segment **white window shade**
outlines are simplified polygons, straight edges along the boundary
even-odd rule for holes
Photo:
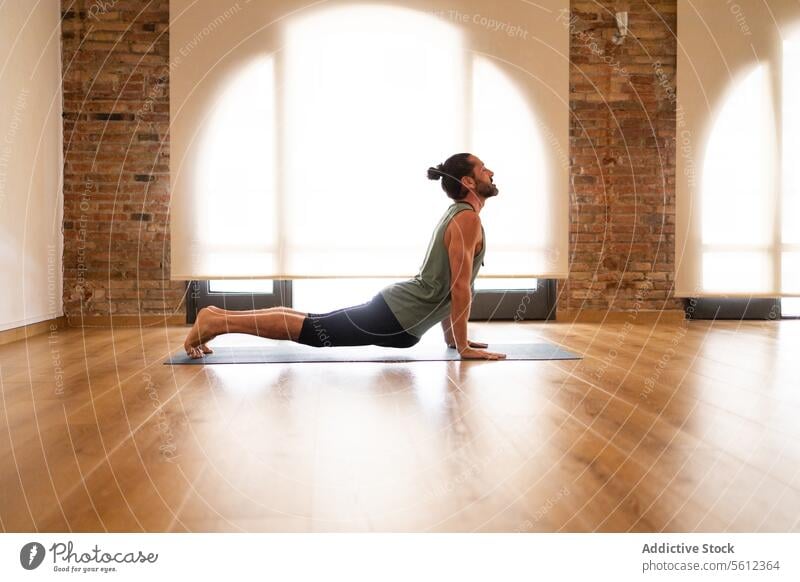
[[[773,287],[774,271],[774,215],[775,169],[772,151],[775,141],[772,130],[773,118],[766,65],[757,66],[734,85],[725,99],[712,126],[711,133],[703,155],[701,197],[701,236],[703,253],[702,274],[702,291],[708,293],[730,293],[769,294]]]
[[[710,4],[679,0],[678,9],[679,26],[676,195],[677,199],[676,258],[676,297],[718,296],[767,297],[798,295],[800,290],[793,253],[799,250],[798,173],[800,118],[794,110],[800,97],[799,64],[793,29],[800,23],[800,5],[782,2],[771,11],[762,1],[742,0],[741,11],[747,14],[747,31],[726,11]]]
[[[783,93],[782,106],[782,166],[781,235],[781,288],[783,293],[800,296],[800,112],[797,107],[800,102],[800,33],[796,32],[783,42],[782,89]]]
[[[517,68],[531,73],[526,80],[513,79],[511,57],[521,54],[521,39],[504,37],[484,27],[459,27],[447,18],[413,10],[363,2],[342,7],[300,10],[283,3],[285,19],[271,3],[251,3],[217,26],[204,42],[191,44],[204,23],[215,21],[214,2],[179,0],[171,3],[171,49],[186,59],[172,71],[172,279],[407,277],[417,274],[435,224],[450,202],[438,183],[426,180],[426,169],[458,151],[475,152],[494,172],[501,195],[489,201],[482,215],[488,241],[483,277],[567,277],[568,180],[558,152],[567,150],[567,28],[553,32],[554,17],[566,2],[549,0],[536,9],[509,8],[508,21],[531,22],[530,32],[542,29],[541,55],[526,55]],[[476,49],[488,40],[495,46],[499,59],[478,55]],[[193,49],[186,55],[180,49],[188,43]]]
[[[275,76],[273,58],[258,59],[236,73],[217,98],[199,136],[199,152],[194,181],[190,220],[187,225],[193,238],[189,266],[197,279],[234,277],[248,273],[254,276],[275,272],[279,267],[277,238],[278,226],[276,185]]]
[[[500,276],[516,274],[521,275],[552,272],[556,265],[553,242],[561,235],[559,207],[550,194],[553,190],[545,150],[540,133],[542,125],[514,83],[495,63],[484,57],[475,57],[472,64],[472,147],[495,173],[495,182],[501,190],[498,197],[489,201],[481,213],[488,243],[485,264],[482,274]]]
[[[425,253],[429,235],[448,202],[442,191],[425,177],[426,169],[442,157],[442,152],[456,152],[465,143],[464,54],[461,35],[448,24],[412,11],[379,7],[358,7],[322,11],[288,25],[284,54],[285,128],[282,171],[285,196],[283,273],[292,277],[327,276],[401,276],[415,273]]]

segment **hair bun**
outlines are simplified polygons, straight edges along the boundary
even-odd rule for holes
[[[442,177],[441,163],[436,167],[429,167],[427,171],[427,175],[428,179],[433,180],[438,180]]]

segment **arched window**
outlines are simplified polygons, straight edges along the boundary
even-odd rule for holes
[[[480,275],[498,277],[566,277],[567,268],[567,172],[539,136],[543,127],[520,80],[528,72],[520,66],[515,78],[508,74],[514,67],[473,50],[464,29],[446,19],[410,9],[381,5],[357,4],[315,10],[280,21],[280,45],[270,56],[244,60],[222,77],[214,69],[225,54],[213,60],[210,49],[206,58],[213,68],[198,79],[197,69],[182,63],[175,71],[177,94],[190,103],[172,104],[177,113],[173,131],[172,279],[199,279],[254,277],[285,279],[352,277],[404,278],[416,274],[435,223],[451,200],[424,176],[426,168],[459,151],[473,151],[494,171],[501,193],[496,202],[487,206],[485,225],[489,252]],[[197,97],[207,89],[205,75],[215,75],[214,95]],[[187,15],[179,10],[172,34],[177,39]],[[199,43],[188,56],[193,59],[205,49]],[[497,34],[488,28],[476,26],[480,34]],[[224,22],[213,32],[223,38]],[[530,76],[526,81],[535,85],[543,81]]]
[[[796,105],[800,99],[800,7],[787,3],[773,10],[765,4],[748,3],[746,32],[735,18],[706,4],[680,0],[678,7],[679,26],[676,197],[676,295],[680,297],[709,297],[715,302],[726,300],[746,311],[751,298],[800,297],[800,136],[800,117]],[[758,304],[768,310],[769,300]]]

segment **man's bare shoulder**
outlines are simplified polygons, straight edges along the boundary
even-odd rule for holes
[[[473,210],[464,210],[456,214],[449,223],[445,232],[445,243],[449,244],[452,242],[464,243],[462,242],[476,242],[481,232],[481,222],[478,213]]]
[[[464,224],[471,224],[480,225],[480,218],[478,213],[474,209],[468,208],[470,209],[465,209],[458,212],[453,216],[452,220]]]

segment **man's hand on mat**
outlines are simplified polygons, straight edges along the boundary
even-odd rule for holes
[[[468,339],[468,347],[473,348],[484,348],[488,347],[488,344],[480,342],[476,342]],[[449,348],[455,349],[456,347],[455,341],[448,341],[447,344]]]
[[[476,359],[497,360],[506,358],[506,354],[468,347],[460,351],[460,355],[461,359]]]

